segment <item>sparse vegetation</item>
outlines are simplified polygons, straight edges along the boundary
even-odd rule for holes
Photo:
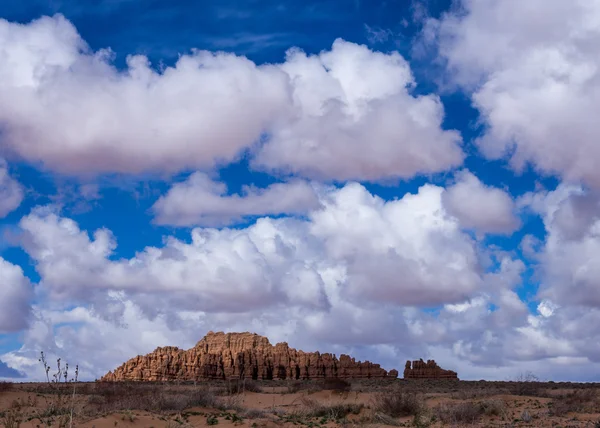
[[[90,402],[95,412],[106,413],[130,409],[150,411],[160,413],[184,410],[193,407],[217,407],[218,403],[215,395],[206,388],[197,387],[191,391],[183,388],[157,384],[137,383],[98,383],[94,389]]]
[[[19,428],[21,424],[22,420],[22,416],[18,410],[13,408],[8,411],[4,412],[0,420],[5,428]]]
[[[535,374],[531,372],[526,372],[518,375],[510,385],[509,389],[512,395],[537,397],[545,395],[543,384]]]
[[[597,390],[589,389],[585,390],[578,390],[561,395],[553,399],[550,406],[550,414],[557,416],[563,416],[569,413],[576,412],[591,412],[600,409],[600,398]]]
[[[331,391],[340,392],[347,392],[351,390],[352,384],[347,380],[339,378],[325,378],[322,382],[322,389]]]
[[[246,392],[255,392],[257,393],[262,392],[262,388],[256,381],[249,379],[235,379],[233,380],[228,380],[226,384],[226,393],[229,395],[240,394]]]
[[[324,424],[330,421],[341,421],[349,415],[352,414],[358,415],[364,406],[363,404],[346,403],[334,404],[323,404],[313,399],[305,397],[301,400],[301,408],[280,417],[285,421],[295,423],[310,421],[312,419],[320,419],[320,423]]]
[[[76,366],[73,377],[69,379],[69,364],[61,365],[61,358],[57,358],[57,368],[50,378],[50,372],[51,368],[46,359],[45,355],[42,351],[39,360],[42,364],[45,371],[47,382],[50,392],[54,394],[52,400],[48,401],[45,409],[35,416],[43,423],[48,426],[52,426],[56,418],[59,427],[73,427],[73,422],[75,409],[76,387],[79,375],[79,365]],[[72,384],[72,394],[69,387]]]
[[[0,393],[11,391],[13,388],[13,384],[12,382],[0,381]]]
[[[444,423],[455,424],[459,423],[470,424],[478,422],[484,415],[491,416],[502,416],[506,411],[506,406],[504,402],[500,400],[488,400],[480,402],[472,402],[450,403],[441,404],[434,408],[434,413],[437,418]]]
[[[540,383],[540,390],[548,393],[538,397],[510,395],[515,382],[487,382],[405,381],[381,382],[368,379],[343,382],[277,380],[273,381],[216,381],[192,384],[169,382],[113,382],[77,383],[74,396],[71,382],[64,382],[64,368],[61,363],[61,381],[57,383],[51,369],[45,384],[14,384],[0,397],[0,426],[62,427],[79,426],[86,421],[111,415],[114,426],[164,426],[184,428],[206,424],[261,428],[274,423],[284,428],[323,428],[327,427],[364,428],[376,426],[420,427],[461,426],[520,426],[591,427],[600,416],[599,384]],[[293,383],[303,386],[291,398],[287,392]]]

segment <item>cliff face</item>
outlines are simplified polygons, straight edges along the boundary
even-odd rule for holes
[[[417,361],[413,361],[411,366],[411,362],[407,360],[404,372],[404,379],[458,379],[457,373],[453,371],[441,369],[434,360],[429,360],[425,363],[422,359]]]
[[[377,364],[357,361],[346,355],[341,355],[339,360],[335,355],[317,352],[307,353],[290,348],[287,343],[279,343],[273,346],[266,337],[251,333],[216,333],[210,332],[191,349],[183,350],[176,347],[162,347],[145,356],[138,356],[128,361],[112,372],[106,374],[100,381],[166,381],[175,380],[192,381],[196,380],[244,378],[257,379],[315,379],[332,377],[347,378],[396,378],[398,374],[397,370],[386,371]]]

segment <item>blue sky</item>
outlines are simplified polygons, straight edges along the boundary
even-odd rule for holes
[[[360,0],[234,2],[134,0],[25,0],[0,3],[0,377],[40,378],[37,356],[40,351],[80,364],[83,377],[97,378],[124,360],[163,345],[192,346],[209,330],[251,330],[304,349],[349,353],[400,369],[406,359],[431,358],[465,378],[509,379],[531,369],[547,380],[591,380],[589,367],[599,363],[599,334],[588,327],[600,320],[600,275],[594,261],[600,253],[599,128],[592,112],[600,105],[597,55],[593,49],[600,32],[591,16],[600,16],[600,2],[521,1],[419,0],[367,2]],[[538,4],[545,13],[532,14]]]

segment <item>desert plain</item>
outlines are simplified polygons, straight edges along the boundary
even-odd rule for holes
[[[157,349],[150,354],[136,356],[93,382],[80,382],[79,373],[58,360],[55,367],[42,357],[47,381],[36,383],[0,382],[0,423],[7,428],[24,427],[65,427],[112,428],[116,427],[175,428],[214,426],[247,428],[404,427],[600,427],[600,383],[540,382],[532,372],[507,381],[461,381],[457,372],[439,367],[435,361],[407,360],[402,373],[393,369],[388,371],[369,361],[358,361],[347,355],[336,356],[326,353],[298,351],[284,343],[271,345],[267,338],[251,333],[209,333],[192,348],[185,350],[170,346]]]
[[[149,427],[202,427],[206,426],[266,428],[285,427],[446,427],[600,427],[600,385],[525,381],[507,382],[427,380],[356,380],[324,379],[312,381],[212,381],[194,384],[180,384],[168,382],[102,382],[54,384],[40,383],[0,384],[0,422],[6,427]]]

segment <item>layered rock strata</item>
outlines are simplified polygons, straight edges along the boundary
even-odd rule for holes
[[[458,379],[457,373],[450,370],[445,370],[438,366],[434,360],[429,360],[425,363],[422,359],[412,362],[407,360],[404,372],[404,379]]]
[[[279,343],[273,346],[266,337],[251,333],[216,333],[210,332],[190,350],[183,350],[176,347],[162,347],[147,355],[133,358],[100,379],[102,381],[170,381],[174,380],[191,381],[213,379],[315,379],[335,377],[342,378],[396,378],[399,373],[395,370],[386,371],[378,365],[367,361],[362,362],[343,354],[338,359],[334,354],[314,352],[305,352],[291,348],[285,343]]]

